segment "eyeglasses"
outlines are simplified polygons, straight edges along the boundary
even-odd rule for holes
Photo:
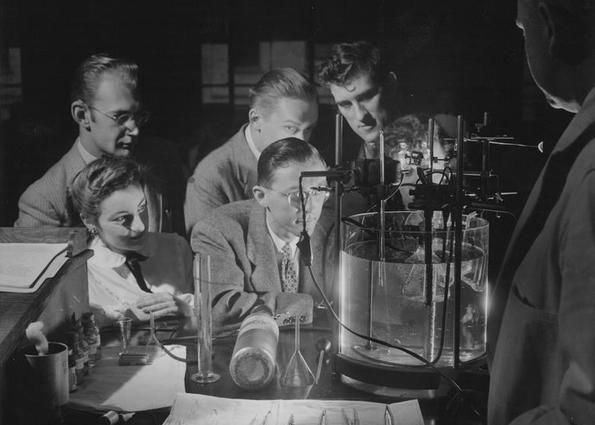
[[[130,120],[134,121],[136,126],[140,127],[147,123],[150,117],[150,113],[146,111],[128,112],[124,112],[117,115],[110,113],[105,112],[93,106],[89,106],[89,108],[94,110],[111,119],[119,126],[123,126],[127,124]]]
[[[325,202],[330,196],[330,192],[318,189],[314,189],[307,191],[303,191],[304,205],[306,205],[311,198],[312,201]],[[280,195],[285,196],[289,205],[294,208],[299,210],[301,208],[300,191],[295,191],[287,193],[280,192],[269,188],[267,189]]]

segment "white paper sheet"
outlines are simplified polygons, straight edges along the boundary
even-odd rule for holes
[[[66,247],[66,243],[0,243],[0,292],[15,292],[24,293],[35,292],[46,279],[54,276],[67,259],[65,252],[53,261],[44,273],[40,276],[42,271],[54,256]]]
[[[123,412],[131,412],[162,408],[172,406],[177,393],[185,391],[184,378],[186,367],[185,363],[173,359],[164,353],[155,359],[151,365],[137,366],[118,366],[118,357],[119,347],[102,347],[102,358],[86,377],[79,388],[74,392],[70,394],[69,406],[76,409],[103,411],[112,410]],[[184,346],[174,345],[167,348],[176,356],[184,358],[186,350]]]
[[[266,415],[266,425],[287,425],[292,414],[296,425],[319,425],[322,411],[326,409],[328,425],[345,425],[342,408],[350,419],[352,416],[352,409],[356,409],[361,425],[384,425],[385,404],[361,401],[317,400],[253,400],[221,398],[197,394],[191,394],[179,393],[176,398],[170,414],[163,425],[225,425],[229,424],[246,425],[260,425],[265,422]],[[390,404],[389,407],[397,424],[402,425],[423,425],[424,421],[417,400],[411,400],[403,402]]]

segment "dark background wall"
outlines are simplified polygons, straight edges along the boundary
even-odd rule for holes
[[[52,2],[37,0],[0,0],[0,65],[8,47],[20,47],[22,63],[22,99],[4,106],[2,137],[0,148],[0,225],[10,225],[16,216],[16,202],[22,190],[62,155],[72,144],[76,131],[69,114],[68,88],[73,69],[85,57],[94,52],[108,51],[133,57],[141,64],[144,81],[144,99],[153,119],[146,131],[169,139],[176,143],[180,154],[187,161],[189,167],[238,127],[246,118],[246,107],[231,101],[227,104],[202,104],[202,69],[208,65],[208,57],[201,58],[201,44],[206,43],[225,43],[229,45],[230,63],[249,63],[259,41],[302,40],[306,41],[307,73],[314,77],[316,59],[330,43],[368,38],[383,47],[399,78],[402,112],[449,112],[463,115],[470,124],[481,120],[484,110],[489,112],[495,131],[516,136],[519,142],[532,144],[556,140],[569,118],[567,114],[551,111],[532,82],[524,64],[522,36],[514,24],[516,3],[508,0],[381,1],[321,0],[173,0],[168,2],[95,0],[63,0]],[[314,143],[323,147],[332,143],[332,104],[324,107]]]

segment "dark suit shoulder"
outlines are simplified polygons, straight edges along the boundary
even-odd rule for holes
[[[251,212],[256,205],[257,204],[255,200],[251,199],[252,200],[238,201],[223,205],[213,210],[210,216],[218,220],[222,220],[236,222],[242,225],[247,225]]]
[[[146,236],[148,238],[147,245],[152,246],[154,250],[159,251],[166,250],[164,251],[171,251],[174,248],[177,252],[182,251],[186,251],[190,249],[188,242],[183,237],[176,233],[154,232],[148,232]],[[168,254],[172,254],[171,252]]]
[[[222,145],[212,151],[208,154],[199,162],[194,171],[193,177],[211,177],[214,171],[227,169],[233,166],[237,161],[236,157],[250,152],[244,135],[246,125],[243,125],[239,131]]]
[[[34,195],[32,196],[44,196],[48,191],[65,195],[67,191],[67,187],[71,184],[71,181],[75,176],[84,166],[84,162],[75,145],[55,163],[38,179],[29,186],[22,196]]]

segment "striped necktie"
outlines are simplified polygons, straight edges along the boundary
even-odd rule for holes
[[[297,273],[296,266],[292,254],[290,244],[286,243],[282,249],[281,271],[282,285],[283,292],[296,293],[298,288]]]

